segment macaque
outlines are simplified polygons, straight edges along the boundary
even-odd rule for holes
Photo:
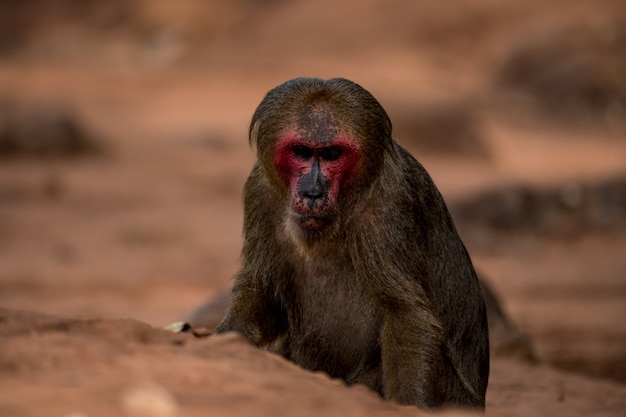
[[[481,288],[471,261],[440,194],[423,166],[392,139],[391,121],[379,102],[362,87],[346,79],[295,78],[269,91],[254,113],[249,130],[249,142],[256,147],[257,160],[244,187],[244,239],[241,270],[236,274],[230,304],[216,332],[238,332],[256,346],[272,350],[304,368],[324,372],[349,384],[363,384],[390,400],[427,409],[449,406],[484,408],[489,371],[489,339],[486,313]]]

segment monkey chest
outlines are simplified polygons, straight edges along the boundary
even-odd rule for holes
[[[380,352],[379,343],[380,315],[366,290],[353,283],[354,279],[348,273],[336,274],[324,269],[311,269],[297,285],[288,323],[288,332],[289,336],[287,356],[295,362],[308,369],[324,371],[335,377],[343,378],[347,380],[354,379],[355,375],[374,364],[378,364]]]

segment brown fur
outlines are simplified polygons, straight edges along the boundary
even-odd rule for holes
[[[305,368],[325,372],[350,384],[364,384],[388,399],[429,408],[451,405],[483,408],[489,370],[489,343],[485,307],[474,269],[441,196],[424,168],[391,138],[391,124],[383,108],[367,91],[347,80],[294,79],[271,90],[258,107],[251,124],[250,141],[257,146],[258,159],[244,188],[244,245],[242,253],[242,269],[236,274],[231,304],[217,332],[237,331],[257,346],[270,348]],[[290,219],[292,209],[288,185],[281,181],[273,164],[274,148],[278,135],[312,105],[331,110],[332,122],[341,130],[358,137],[361,148],[359,161],[352,180],[341,188],[332,224],[322,230],[309,232],[301,230]]]

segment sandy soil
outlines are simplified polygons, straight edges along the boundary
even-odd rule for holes
[[[621,1],[519,1],[502,3],[490,0],[408,4],[370,0],[356,4],[281,2],[216,2],[147,0],[125,3],[46,0],[37,7],[0,4],[0,126],[0,416],[199,415],[417,415],[419,410],[387,403],[361,387],[347,387],[322,375],[312,374],[233,337],[197,337],[160,330],[226,287],[238,266],[242,224],[241,189],[255,156],[246,141],[247,123],[266,90],[295,75],[345,76],[367,87],[389,111],[398,138],[424,164],[450,204],[476,266],[496,290],[513,323],[530,338],[538,360],[532,363],[502,354],[492,359],[487,415],[625,416],[626,408],[626,187],[601,188],[608,181],[626,177],[626,9]],[[52,132],[65,132],[65,117],[96,150],[67,156]],[[486,189],[504,195],[497,222],[489,199],[473,217],[465,215],[463,203],[480,197]],[[507,189],[521,185],[538,193],[553,189],[559,210],[541,200],[510,199]],[[32,145],[8,149],[9,140],[45,142],[53,151],[38,151]],[[581,195],[579,183],[596,190]]]

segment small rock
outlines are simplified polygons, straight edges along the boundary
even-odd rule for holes
[[[171,417],[177,415],[178,409],[178,405],[176,400],[172,394],[166,389],[156,384],[147,384],[131,388],[122,394],[122,407],[126,414],[137,417]]]

